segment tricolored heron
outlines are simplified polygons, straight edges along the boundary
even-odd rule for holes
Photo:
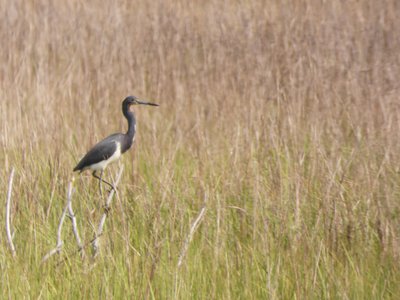
[[[113,185],[102,178],[103,172],[108,164],[118,160],[124,152],[126,152],[132,145],[135,137],[136,127],[136,121],[134,113],[130,109],[130,105],[145,105],[158,106],[158,104],[142,101],[134,96],[127,96],[122,103],[122,112],[128,122],[128,129],[126,133],[116,133],[109,136],[98,143],[90,149],[87,153],[80,161],[73,170],[81,173],[86,170],[91,170],[93,171],[92,175],[99,180],[99,186],[100,192],[102,195],[101,188],[101,182],[105,183],[115,190]],[[99,170],[100,172],[100,176],[96,175]]]

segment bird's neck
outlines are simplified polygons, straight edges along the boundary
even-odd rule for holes
[[[126,111],[124,114],[128,121],[128,129],[126,134],[127,134],[132,140],[135,134],[136,128],[136,122],[135,118],[134,113],[130,111]]]

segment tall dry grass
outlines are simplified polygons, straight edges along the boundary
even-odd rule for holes
[[[399,297],[400,212],[399,195],[400,105],[398,84],[400,76],[400,8],[397,1],[206,1],[196,2],[176,1],[0,1],[0,189],[5,193],[11,168],[16,167],[13,195],[13,220],[17,258],[13,260],[5,242],[5,233],[0,246],[1,297],[18,297],[29,294],[34,298],[76,297],[191,298],[392,298]],[[39,266],[41,258],[55,244],[55,234],[72,168],[82,154],[105,135],[127,128],[119,108],[122,99],[130,93],[162,104],[158,109],[140,108],[136,110],[139,127],[134,149],[124,156],[125,171],[103,241],[102,256],[91,269],[75,255],[72,235],[65,230],[65,248],[63,262]],[[102,206],[95,181],[83,175],[75,184],[74,206],[85,242],[90,240]],[[181,267],[176,266],[191,225],[205,203],[207,210],[189,246]]]

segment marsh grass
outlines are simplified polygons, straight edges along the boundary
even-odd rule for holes
[[[395,1],[341,1],[203,1],[199,2],[165,1],[0,1],[0,143],[0,189],[5,197],[10,170],[15,167],[12,201],[12,223],[17,257],[13,259],[6,242],[5,229],[0,240],[0,297],[4,298],[209,299],[327,299],[395,299],[399,297],[400,206],[399,169],[400,108],[398,82],[400,75],[399,4]],[[137,108],[138,132],[134,148],[122,158],[125,170],[102,237],[102,252],[95,262],[80,259],[71,230],[66,225],[63,232],[64,250],[60,256],[41,266],[41,258],[55,245],[58,222],[66,201],[65,195],[73,166],[89,147],[106,135],[126,128],[119,103],[130,93],[162,104],[159,108]],[[88,243],[102,213],[103,201],[98,195],[96,182],[87,174],[75,179],[73,204],[83,242]],[[207,210],[189,245],[181,266],[177,268],[178,259],[193,224],[206,199]],[[112,166],[106,174],[114,177],[119,166]],[[2,212],[0,222],[5,225],[5,216]]]

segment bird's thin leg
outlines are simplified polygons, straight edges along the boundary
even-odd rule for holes
[[[116,192],[117,192],[114,186],[110,183],[103,179],[102,178],[103,171],[101,171],[101,173],[100,177],[98,176],[97,175],[95,170],[92,174],[95,178],[99,179],[99,184],[100,190],[101,192],[101,182],[103,182],[111,187],[111,189],[115,191]]]
[[[101,187],[102,178],[103,174],[103,169],[100,173],[99,187],[100,191],[101,197],[103,197],[103,195]]]
[[[103,171],[101,171],[101,173],[100,177],[96,174],[97,170],[95,170],[94,172],[93,170],[92,176],[98,179],[99,179],[99,192],[101,196],[102,198],[103,196],[101,186],[102,179],[102,175]]]

